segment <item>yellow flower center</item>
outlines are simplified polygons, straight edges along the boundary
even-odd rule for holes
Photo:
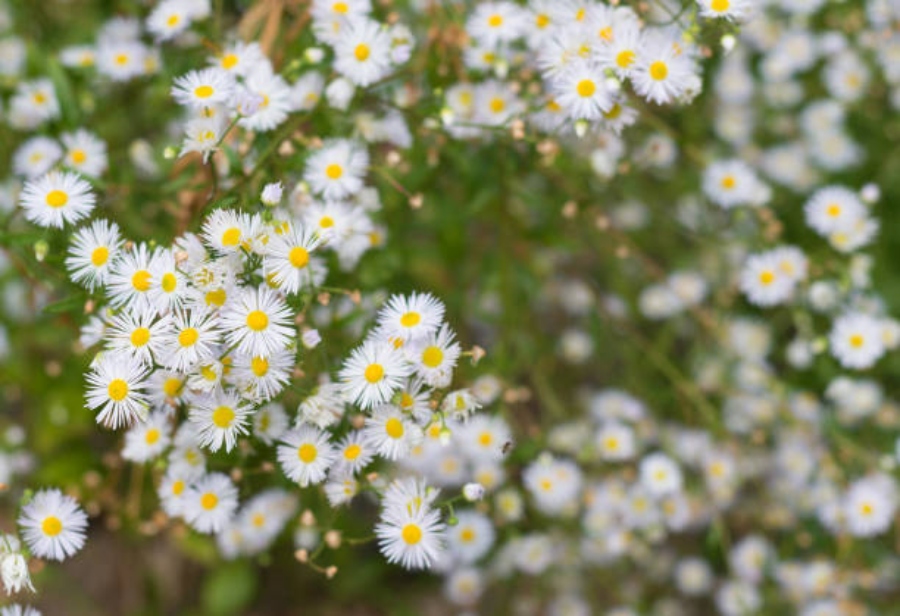
[[[175,27],[181,20],[180,16],[176,14],[171,14],[166,21],[166,25],[169,27]]]
[[[502,98],[496,97],[491,100],[489,104],[490,110],[494,113],[500,113],[504,111],[506,104]]]
[[[398,419],[393,417],[388,419],[385,425],[385,430],[389,437],[396,439],[401,438],[404,434],[404,430],[403,423]]]
[[[652,79],[657,81],[661,81],[665,79],[668,75],[668,67],[664,62],[660,61],[656,61],[651,64],[649,68],[649,73]]]
[[[417,312],[411,311],[412,312],[407,312],[401,316],[400,320],[401,326],[408,328],[413,327],[420,323],[421,319],[421,315]]]
[[[826,212],[828,216],[834,218],[840,215],[841,211],[841,207],[837,204],[830,204],[827,208]]]
[[[314,444],[304,443],[298,449],[298,457],[304,464],[309,464],[316,460],[317,456],[317,449]]]
[[[724,176],[721,180],[720,184],[723,189],[728,190],[732,190],[736,185],[736,179],[731,174]]]
[[[343,174],[343,169],[341,165],[333,163],[327,166],[325,170],[325,174],[329,179],[336,180],[341,178]]]
[[[178,338],[179,344],[183,347],[189,347],[194,345],[199,340],[199,332],[195,328],[189,327],[180,332]]]
[[[161,282],[161,286],[164,292],[168,293],[172,293],[176,289],[177,285],[177,278],[172,272],[168,272],[163,275]]]
[[[221,59],[221,64],[222,68],[228,70],[232,68],[238,64],[239,59],[237,55],[233,54],[227,54]]]
[[[197,98],[205,99],[211,97],[214,93],[214,88],[209,85],[202,85],[195,88],[194,93]]]
[[[132,284],[134,289],[140,292],[145,292],[149,290],[150,286],[150,281],[151,275],[149,271],[145,270],[139,270],[132,275]]]
[[[119,54],[115,56],[114,61],[117,65],[122,66],[129,62],[129,56],[126,54]]]
[[[583,80],[579,81],[576,87],[577,92],[581,97],[586,98],[593,96],[596,91],[596,85],[592,80],[588,79]]]
[[[254,374],[259,377],[262,377],[266,375],[269,369],[269,363],[267,359],[263,357],[254,357],[251,361],[251,368]]]
[[[632,65],[635,62],[636,56],[635,52],[631,50],[624,50],[617,54],[616,59],[616,63],[619,68],[625,69]]]
[[[775,279],[775,276],[773,272],[769,270],[763,270],[759,276],[759,280],[762,285],[767,286],[773,283]]]
[[[332,217],[328,216],[322,216],[319,222],[319,226],[322,228],[329,228],[333,227],[335,223]]]
[[[350,445],[345,449],[344,454],[345,459],[352,461],[358,458],[362,451],[361,445],[355,443]]]
[[[170,377],[164,382],[163,386],[163,390],[166,396],[170,398],[175,397],[180,394],[182,387],[182,381],[175,377]]]
[[[241,231],[237,228],[233,227],[228,229],[223,233],[222,238],[222,242],[223,246],[235,246],[239,244],[241,237]]]
[[[106,246],[101,246],[94,249],[91,254],[91,262],[95,267],[99,267],[103,265],[108,261],[109,255],[109,250]]]
[[[550,23],[550,17],[545,14],[536,15],[535,24],[539,29],[543,29],[547,27]]]
[[[730,7],[730,0],[712,0],[711,5],[711,9],[716,12],[723,12],[727,11]]]
[[[87,158],[86,153],[81,149],[75,149],[70,154],[70,159],[75,165],[79,165],[85,162]]]
[[[849,339],[850,345],[855,348],[859,348],[863,346],[864,342],[864,337],[859,334],[852,334]]]
[[[231,424],[235,417],[235,412],[230,406],[222,405],[215,409],[212,415],[212,420],[215,425],[220,428],[228,428]]]
[[[222,289],[206,292],[205,299],[207,305],[212,305],[221,306],[225,303],[226,299],[226,291]]]
[[[384,374],[384,369],[382,365],[378,364],[371,364],[366,367],[364,373],[364,377],[368,382],[373,384],[379,382],[383,378]]]
[[[406,524],[401,531],[401,535],[404,542],[409,545],[416,545],[421,541],[423,534],[421,528],[415,524]]]
[[[306,267],[309,262],[309,253],[304,247],[297,246],[290,250],[288,258],[292,266],[299,269],[300,268]]]
[[[148,343],[150,339],[150,330],[145,327],[138,327],[131,333],[130,340],[132,345],[136,347],[141,347]]]
[[[332,7],[334,11],[341,14],[346,14],[349,10],[349,5],[345,2],[335,2]]]
[[[146,431],[145,436],[145,441],[147,445],[152,445],[159,441],[161,435],[159,430],[156,428],[151,428]]]
[[[499,27],[503,24],[503,17],[498,14],[494,14],[488,17],[488,22],[489,26],[494,28]]]
[[[424,351],[422,355],[422,361],[424,365],[430,368],[435,368],[442,363],[444,355],[443,351],[438,346],[429,346]]]
[[[57,189],[49,192],[46,196],[46,204],[51,207],[58,208],[65,206],[68,201],[68,196],[66,192]]]
[[[182,494],[185,488],[185,482],[181,480],[176,480],[172,485],[171,491],[176,497]]]
[[[128,385],[125,380],[117,378],[111,381],[108,386],[108,394],[110,399],[116,402],[119,402],[125,399],[129,391]]]
[[[369,58],[370,54],[370,49],[368,45],[361,43],[355,47],[354,51],[354,55],[358,61],[363,62]]]
[[[265,522],[265,516],[260,513],[256,513],[252,518],[252,523],[254,527],[259,528],[263,526]]]
[[[45,535],[53,537],[59,535],[62,531],[63,527],[61,521],[58,517],[50,515],[44,519],[41,525],[42,530]]]
[[[475,538],[475,532],[469,527],[465,527],[467,528],[462,529],[459,536],[461,541],[464,543],[471,543]]]
[[[493,435],[489,432],[483,432],[478,436],[478,441],[480,445],[486,447],[490,445],[493,440]]]
[[[202,494],[200,501],[202,507],[206,510],[210,510],[214,509],[217,505],[219,500],[216,494],[209,492]]]
[[[399,404],[402,409],[408,409],[412,407],[414,403],[414,398],[410,394],[406,392],[402,392]]]
[[[259,310],[255,310],[247,314],[246,323],[249,328],[254,331],[261,331],[267,328],[269,320],[265,312]]]

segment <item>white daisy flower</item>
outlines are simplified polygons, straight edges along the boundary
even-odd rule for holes
[[[579,60],[571,63],[554,78],[552,84],[552,92],[554,99],[565,111],[572,120],[581,120],[596,121],[612,108],[613,104],[612,94],[607,85],[602,70],[591,62]]]
[[[403,358],[402,353],[389,344],[367,341],[355,349],[344,365],[339,375],[345,397],[362,408],[368,409],[390,400],[396,390],[403,386],[404,380],[410,373],[410,368]]]
[[[286,348],[295,336],[295,328],[293,324],[293,315],[283,298],[270,289],[261,286],[255,289],[243,289],[239,295],[228,301],[221,311],[220,320],[228,346],[236,347],[237,352],[255,357],[260,356],[266,357]]]
[[[18,524],[22,529],[22,537],[34,556],[56,561],[65,560],[81,550],[85,541],[85,534],[88,524],[88,517],[75,500],[56,489],[38,491],[22,509],[18,519]]]
[[[641,461],[639,467],[640,481],[642,486],[648,490],[655,497],[671,495],[681,491],[683,480],[681,469],[669,456],[659,452],[646,455]]]
[[[510,43],[524,34],[526,29],[526,13],[518,6],[512,2],[503,1],[499,2],[488,2],[477,5],[470,15],[466,23],[466,31],[484,46],[490,48],[494,48],[501,44]]]
[[[834,233],[845,232],[866,217],[867,209],[854,191],[842,186],[828,186],[815,192],[805,204],[804,209],[807,224],[818,233],[826,237]]]
[[[306,162],[304,177],[314,192],[320,194],[327,199],[339,199],[354,195],[360,192],[369,162],[368,152],[358,143],[352,140],[340,139],[328,142],[319,150],[313,153]]]
[[[145,421],[137,423],[128,430],[125,435],[125,444],[122,451],[123,458],[136,463],[145,463],[161,455],[167,449],[171,442],[169,421],[165,413],[156,412],[150,414]]]
[[[377,406],[371,417],[367,417],[363,435],[366,445],[371,448],[379,455],[390,460],[397,460],[407,457],[414,447],[422,443],[424,436],[420,427],[411,421],[396,407],[389,404]]]
[[[208,534],[220,532],[233,518],[238,507],[238,490],[227,475],[220,473],[212,473],[199,478],[189,489],[184,498],[183,514],[187,522],[198,532]]]
[[[182,0],[162,0],[149,14],[146,21],[147,30],[158,41],[166,41],[174,38],[188,29],[191,24],[191,14],[188,4]]]
[[[420,508],[411,513],[404,507],[395,509],[386,505],[382,514],[382,521],[375,526],[375,533],[379,541],[379,548],[389,563],[397,563],[408,569],[428,569],[442,556],[445,526],[441,521],[439,512],[425,507]]]
[[[247,427],[248,419],[253,413],[253,409],[234,392],[218,389],[213,394],[201,397],[192,404],[188,419],[195,427],[198,445],[205,447],[214,452],[224,447],[226,452],[230,452],[234,448],[238,437],[248,433]]]
[[[162,314],[181,308],[185,300],[188,286],[186,278],[177,266],[174,253],[171,249],[159,249],[154,255],[149,265],[149,269],[151,277],[151,286],[148,292],[148,299],[158,312]]]
[[[264,443],[269,445],[281,438],[283,434],[287,431],[289,424],[289,420],[283,406],[277,403],[270,403],[257,410],[253,417],[253,434]]]
[[[52,171],[36,180],[26,181],[20,196],[20,203],[28,220],[41,226],[62,228],[65,223],[73,223],[88,216],[95,206],[96,198],[89,184],[74,173]]]
[[[260,63],[254,71],[246,77],[240,87],[239,95],[254,95],[262,101],[252,114],[238,106],[236,110],[244,116],[239,121],[239,125],[246,129],[258,132],[266,132],[275,129],[285,121],[292,110],[292,92],[286,81],[279,75],[271,70],[267,64]]]
[[[13,156],[12,167],[15,174],[28,179],[33,179],[43,175],[52,169],[59,160],[63,154],[62,149],[56,141],[50,138],[42,136],[36,136],[27,140],[18,148]]]
[[[220,340],[221,331],[216,320],[211,315],[194,311],[188,312],[180,311],[172,314],[171,326],[165,336],[165,351],[158,359],[168,368],[182,372],[190,371],[202,362],[214,359]]]
[[[863,313],[850,313],[838,317],[834,322],[829,338],[831,351],[843,367],[862,370],[872,367],[885,352],[884,343],[878,319]]]
[[[241,391],[253,398],[254,402],[260,402],[270,400],[283,390],[286,384],[290,381],[295,362],[295,354],[292,350],[283,349],[266,356],[253,356],[238,354],[235,358],[232,373],[229,377],[229,382],[235,383]]]
[[[595,443],[601,459],[609,461],[621,461],[630,459],[635,455],[636,451],[634,431],[627,425],[617,422],[607,422],[597,432]]]
[[[454,526],[447,528],[446,535],[448,552],[456,562],[464,564],[473,564],[484,556],[490,549],[494,543],[496,534],[493,524],[487,516],[482,513],[472,510],[463,510],[456,514],[457,522]]]
[[[440,329],[429,336],[412,343],[409,349],[404,347],[409,359],[415,366],[416,373],[424,383],[432,387],[439,388],[448,387],[452,381],[453,371],[461,352],[460,346],[454,339],[455,335],[447,324],[443,324]]]
[[[65,165],[85,175],[92,177],[98,177],[106,171],[108,164],[106,143],[94,134],[84,129],[80,129],[76,131],[62,134],[60,139],[65,149],[64,161]]]
[[[128,357],[137,359],[141,363],[148,366],[152,366],[154,362],[154,357],[159,356],[165,347],[166,339],[170,326],[170,320],[168,316],[157,318],[156,313],[148,309],[141,311],[123,311],[116,315],[110,323],[106,337],[109,351],[113,353],[125,353]]]
[[[794,278],[782,270],[781,266],[782,260],[778,254],[771,252],[749,256],[740,275],[740,288],[751,303],[761,306],[773,306],[787,301],[792,297],[794,290]]]
[[[152,279],[150,268],[152,253],[146,244],[142,243],[135,246],[129,251],[119,251],[119,257],[112,263],[106,292],[111,305],[117,308],[126,308],[130,310],[143,311],[152,308],[148,293],[151,287]]]
[[[122,240],[117,224],[101,219],[95,221],[89,226],[81,227],[72,237],[65,263],[73,281],[82,285],[88,289],[93,290],[104,286],[108,280],[111,266],[117,257],[122,245]]]
[[[234,79],[228,72],[215,67],[199,70],[195,70],[175,79],[171,92],[177,103],[196,109],[201,109],[219,105],[227,105],[231,100],[234,93]]]
[[[339,474],[350,475],[356,475],[361,471],[371,462],[375,455],[375,451],[366,440],[360,431],[350,431],[341,441],[336,447],[337,453],[337,462],[336,469]]]
[[[277,456],[285,475],[302,487],[323,482],[337,456],[333,446],[329,440],[328,434],[309,425],[305,425],[289,432],[282,437],[282,444],[278,447]]]
[[[268,66],[269,62],[258,42],[249,42],[237,41],[225,47],[220,55],[210,59],[211,63],[221,69],[238,76],[245,77],[253,74],[256,69],[261,66]]]
[[[442,302],[429,293],[414,293],[409,296],[395,295],[391,297],[380,311],[377,318],[378,327],[374,335],[380,339],[393,343],[398,340],[403,343],[428,336],[436,332],[443,319],[445,308]]]
[[[691,87],[695,86],[694,82],[697,78],[693,62],[678,42],[665,35],[646,40],[631,78],[636,93],[650,101],[660,105],[671,103]]]
[[[273,236],[267,247],[263,263],[263,269],[267,280],[274,286],[286,294],[294,294],[305,288],[317,286],[324,282],[325,268],[315,263],[311,254],[321,244],[318,234],[303,227],[294,225],[288,232]]]
[[[97,422],[113,429],[130,425],[139,420],[145,420],[149,405],[145,391],[148,368],[135,358],[127,358],[119,354],[103,355],[87,375],[88,390],[86,394],[86,406],[93,410],[100,410],[97,416]]]
[[[349,21],[334,45],[335,60],[333,68],[357,86],[366,87],[387,76],[392,67],[391,58],[391,38],[378,22],[368,18],[360,17]]]
[[[703,191],[711,201],[725,209],[729,209],[739,206],[753,204],[761,184],[754,171],[745,163],[739,160],[726,160],[711,163],[704,172],[703,181]]]
[[[700,14],[705,17],[716,18],[725,18],[737,21],[745,21],[750,17],[756,8],[752,0],[697,0],[701,10]]]

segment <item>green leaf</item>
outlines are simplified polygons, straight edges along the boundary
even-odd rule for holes
[[[81,310],[87,299],[83,294],[77,293],[52,303],[51,303],[44,307],[44,314],[56,314],[63,313],[75,310]]]
[[[202,592],[202,602],[205,613],[211,616],[227,616],[244,613],[256,594],[257,588],[257,581],[252,567],[247,562],[234,562],[226,565],[213,572],[206,580]]]

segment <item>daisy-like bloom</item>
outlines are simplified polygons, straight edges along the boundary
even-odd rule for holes
[[[297,510],[297,501],[296,497],[282,490],[276,489],[270,489],[259,494],[245,504],[238,516],[235,524],[242,530],[243,546],[243,553],[248,554],[259,553],[267,548],[281,531]]]
[[[377,318],[378,328],[375,335],[380,339],[393,343],[397,341],[403,343],[425,337],[434,333],[441,324],[445,310],[443,303],[429,293],[414,293],[409,296],[395,295],[391,297],[380,311]]]
[[[170,325],[170,321],[168,316],[160,318],[150,309],[139,311],[135,310],[118,313],[112,320],[106,335],[109,351],[113,353],[124,353],[129,357],[137,359],[141,363],[149,366],[153,365],[155,356],[159,356],[163,350]]]
[[[96,198],[89,184],[74,173],[52,171],[37,179],[26,182],[20,196],[20,203],[28,220],[44,227],[62,228],[65,223],[73,223],[88,216],[95,206]]]
[[[148,397],[154,409],[165,410],[169,414],[182,403],[185,392],[185,378],[183,374],[169,370],[157,369],[151,375],[148,382]]]
[[[460,420],[467,418],[473,412],[483,406],[469,389],[460,389],[447,394],[441,404],[441,410],[451,416],[455,419]]]
[[[85,175],[92,177],[98,177],[106,171],[108,164],[107,150],[106,143],[94,134],[84,129],[79,130],[61,135],[60,139],[65,149],[64,161],[65,165]]]
[[[160,249],[154,255],[149,265],[149,269],[151,276],[151,286],[148,293],[148,298],[159,313],[163,314],[182,307],[185,300],[188,285],[185,276],[178,269],[173,251],[169,249]]]
[[[266,287],[262,286],[255,289],[245,289],[223,307],[220,318],[228,346],[236,346],[237,352],[255,357],[267,357],[286,348],[294,337],[293,314],[281,296]]]
[[[428,569],[439,559],[443,549],[445,525],[441,522],[439,511],[424,507],[411,510],[403,506],[385,506],[382,515],[382,520],[375,526],[375,532],[379,540],[379,548],[390,563],[397,563],[408,569]]]
[[[214,452],[219,450],[224,445],[226,452],[230,452],[234,447],[239,436],[247,434],[248,419],[252,414],[252,408],[234,392],[219,389],[213,394],[202,397],[192,404],[189,419],[195,426],[198,445],[205,447]]]
[[[289,420],[283,406],[277,403],[272,403],[264,406],[257,410],[253,417],[253,434],[265,444],[270,445],[281,437],[287,430],[289,425]]]
[[[844,518],[847,528],[852,535],[859,537],[872,537],[886,532],[891,525],[898,505],[897,492],[893,480],[886,475],[878,474],[858,480],[851,485],[846,494],[843,505]]]
[[[479,85],[476,92],[472,122],[476,124],[484,124],[490,126],[500,126],[505,124],[512,118],[522,112],[525,108],[524,104],[508,83],[495,80],[488,80]]]
[[[603,460],[612,461],[619,461],[631,459],[635,454],[635,439],[633,430],[625,424],[617,422],[609,422],[602,426],[597,433],[595,444],[600,456]]]
[[[374,457],[374,450],[366,441],[363,434],[358,431],[350,431],[337,446],[337,469],[339,473],[347,475],[356,475],[368,465]]]
[[[369,155],[365,148],[355,141],[344,139],[329,141],[319,150],[311,155],[306,163],[304,178],[309,184],[312,190],[327,199],[340,199],[357,194],[363,187],[363,181],[369,162]]]
[[[646,41],[634,71],[631,76],[632,83],[637,94],[656,104],[667,104],[679,97],[690,88],[695,87],[697,78],[693,63],[679,43],[666,35],[660,35]]]
[[[27,140],[18,148],[13,156],[13,173],[31,180],[47,173],[59,160],[63,153],[62,149],[55,140],[42,136],[37,136]]]
[[[570,63],[553,81],[553,88],[552,92],[554,99],[565,111],[571,119],[594,121],[599,120],[603,114],[611,109],[613,104],[613,99],[602,72],[595,64],[585,61],[580,60]]]
[[[18,519],[18,524],[22,530],[22,537],[34,556],[51,560],[62,561],[80,551],[84,544],[88,520],[87,516],[75,500],[56,489],[38,491],[30,502],[23,507]]]
[[[305,425],[286,434],[282,437],[282,443],[277,450],[277,457],[286,476],[303,487],[320,483],[324,480],[337,456],[333,446],[329,441],[328,434],[309,425]]]
[[[146,25],[148,31],[158,41],[166,41],[174,38],[188,29],[191,24],[191,12],[188,4],[182,0],[162,0],[151,12],[147,18]]]
[[[224,254],[239,253],[241,249],[247,247],[254,231],[251,217],[244,213],[228,209],[217,209],[204,221],[202,234],[205,241],[218,252]]]
[[[630,77],[637,66],[642,43],[641,30],[640,26],[634,22],[627,22],[617,29],[612,40],[600,45],[595,54],[602,67],[612,69],[621,80]]]
[[[865,206],[860,200],[856,193],[842,186],[829,186],[816,191],[804,205],[804,211],[807,224],[818,233],[826,237],[834,233],[846,232],[866,217],[867,211]]]
[[[136,421],[145,419],[149,406],[145,391],[148,368],[137,359],[124,357],[120,354],[107,354],[102,357],[87,375],[88,390],[86,394],[86,406],[93,410],[100,410],[97,416],[97,422],[113,429],[130,425]]]
[[[268,64],[268,60],[258,42],[246,43],[242,41],[237,41],[224,48],[221,54],[210,60],[213,65],[234,75],[245,77],[252,74],[259,66]]]
[[[290,231],[272,237],[266,250],[263,265],[266,278],[281,291],[288,295],[297,293],[304,288],[321,284],[323,271],[314,267],[311,254],[320,244],[320,236],[304,227],[294,225]]]
[[[480,414],[474,416],[468,421],[454,428],[461,449],[473,460],[486,461],[499,460],[503,455],[503,450],[506,445],[512,442],[512,436],[509,426],[501,416]]]
[[[396,390],[402,387],[405,379],[410,373],[410,368],[403,358],[402,353],[389,344],[367,341],[354,350],[344,365],[339,375],[345,397],[350,401],[357,404],[365,410],[390,400]]]
[[[180,372],[186,372],[191,370],[201,363],[213,359],[219,342],[221,332],[215,319],[210,315],[195,311],[188,312],[180,311],[172,314],[171,325],[165,337],[165,350],[158,359],[167,367]]]
[[[209,118],[203,117],[188,121],[185,130],[185,136],[179,156],[184,156],[191,152],[197,152],[201,154],[205,164],[210,156],[217,148],[223,136],[226,127],[222,120],[217,117]]]
[[[522,9],[511,1],[481,3],[473,10],[466,23],[466,31],[483,46],[489,48],[494,48],[501,44],[511,43],[525,33],[527,21],[527,15]]]
[[[495,529],[489,518],[482,513],[472,510],[464,510],[457,513],[457,524],[448,528],[446,534],[448,551],[458,563],[471,564],[477,561],[489,551],[495,540]]]
[[[754,3],[750,0],[696,0],[700,7],[702,16],[713,18],[725,18],[737,21],[744,21],[751,15],[754,9]]]
[[[227,105],[231,99],[234,91],[234,79],[228,72],[215,67],[192,71],[180,77],[176,78],[171,91],[172,95],[179,104],[200,110],[217,105]]]
[[[184,502],[184,516],[187,522],[198,532],[208,534],[220,532],[233,518],[238,507],[238,490],[227,475],[220,473],[211,473],[200,478],[189,489]]]
[[[302,215],[303,224],[308,228],[314,231],[323,244],[332,245],[345,239],[348,235],[352,228],[351,223],[353,212],[351,208],[347,203],[340,201],[315,202],[303,210]]]
[[[681,469],[672,459],[659,451],[646,456],[640,461],[639,471],[641,485],[656,497],[671,495],[681,491],[683,480]]]
[[[452,380],[452,375],[461,351],[460,345],[454,340],[455,335],[447,324],[443,324],[439,330],[431,335],[412,344],[408,351],[408,358],[414,364],[417,375],[430,387],[443,388],[449,386]]]
[[[862,313],[850,313],[838,317],[834,323],[829,338],[831,351],[843,367],[862,370],[872,367],[885,352],[884,343],[879,322],[875,317]]]
[[[148,293],[151,287],[152,279],[150,268],[152,253],[146,244],[137,244],[131,251],[119,251],[119,258],[112,263],[106,292],[111,305],[118,308],[126,307],[131,310],[142,311],[151,308]]]
[[[147,462],[161,455],[171,442],[169,422],[165,413],[156,412],[150,414],[144,422],[137,423],[129,429],[125,436],[125,444],[122,451],[123,458],[133,462],[142,463]]]
[[[237,355],[235,359],[232,374],[229,378],[229,382],[235,383],[245,395],[252,397],[254,401],[258,402],[270,400],[283,390],[285,386],[290,380],[292,371],[295,365],[295,355],[293,351],[283,349],[266,356]]]
[[[337,507],[343,504],[350,502],[359,491],[359,482],[351,476],[340,476],[338,472],[338,476],[333,476],[326,484],[324,488],[329,504],[333,507]]]
[[[315,71],[308,71],[301,76],[291,87],[291,96],[293,103],[293,109],[296,111],[310,111],[315,108],[321,99],[325,83],[324,78],[321,74]]]
[[[97,47],[95,59],[97,69],[99,73],[106,76],[115,81],[127,81],[140,76],[144,74],[145,64],[148,54],[148,50],[140,41],[131,39],[115,40],[101,41]]]
[[[356,18],[348,22],[334,46],[335,57],[334,68],[357,86],[365,87],[385,77],[391,71],[391,39],[380,23],[368,18]]]
[[[379,455],[390,460],[397,460],[407,457],[414,447],[418,446],[423,440],[424,436],[421,429],[401,412],[398,408],[388,404],[376,407],[372,416],[366,419],[366,425],[363,431],[364,442]]]
[[[751,303],[761,306],[773,306],[787,301],[792,297],[795,286],[795,279],[781,269],[782,260],[778,254],[771,252],[756,255],[751,255],[745,264],[740,277],[740,288]]]
[[[82,285],[90,291],[105,285],[109,277],[111,265],[115,260],[122,245],[122,239],[119,232],[119,228],[115,223],[101,219],[94,221],[91,225],[80,228],[72,238],[65,263],[73,281]]]
[[[575,509],[581,492],[583,480],[582,474],[577,464],[568,459],[555,459],[548,454],[542,454],[538,459],[527,467],[523,473],[522,479],[524,485],[534,499],[535,506],[542,512],[548,515],[558,515],[565,511]]]
[[[178,517],[183,516],[188,488],[193,481],[203,475],[204,471],[203,467],[194,467],[184,464],[175,464],[168,467],[157,490],[163,511],[169,516]]]
[[[274,129],[283,123],[292,109],[292,95],[291,88],[281,76],[273,72],[267,62],[259,64],[254,72],[247,76],[239,89],[239,95],[244,97],[253,96],[257,97],[259,103],[256,109],[251,113],[239,105],[236,110],[244,116],[239,122],[240,126],[256,132],[266,132]]]
[[[751,204],[759,189],[760,182],[753,170],[745,163],[739,160],[728,160],[711,163],[704,173],[703,180],[703,191],[711,201],[725,209]]]

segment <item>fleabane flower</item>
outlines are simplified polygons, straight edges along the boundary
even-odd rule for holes
[[[366,87],[387,76],[392,67],[391,58],[391,38],[378,22],[363,16],[349,21],[334,45],[335,59],[334,68],[357,86]]]
[[[390,460],[397,460],[408,456],[414,447],[420,444],[424,438],[421,428],[402,413],[399,408],[389,404],[385,404],[376,408],[371,417],[367,418],[363,436],[367,444],[380,455]]]
[[[327,143],[319,150],[311,155],[307,161],[304,176],[313,191],[322,195],[327,199],[341,199],[358,193],[363,187],[363,179],[369,163],[369,153],[358,143],[352,140],[338,139]]]
[[[337,456],[334,447],[329,441],[327,433],[309,425],[305,425],[283,435],[277,451],[277,457],[286,476],[303,487],[320,483],[324,480]]]
[[[95,206],[96,198],[89,184],[75,173],[51,171],[40,178],[26,182],[20,196],[20,204],[28,220],[40,226],[61,228],[67,223],[72,224],[88,216]]]
[[[754,204],[756,198],[760,191],[761,183],[756,174],[747,164],[739,160],[726,160],[712,163],[704,172],[703,179],[703,191],[710,200],[725,209],[730,209],[738,206]]]
[[[175,79],[171,92],[177,103],[196,109],[228,104],[234,91],[234,84],[233,77],[225,71],[215,67],[199,70],[195,70]]]
[[[289,231],[272,237],[267,248],[263,263],[263,268],[267,279],[274,286],[286,294],[294,294],[302,289],[319,285],[323,282],[325,272],[323,267],[314,260],[312,253],[321,243],[318,235],[304,227],[295,225]]]
[[[440,388],[449,386],[452,380],[453,372],[461,352],[460,345],[454,340],[455,336],[447,324],[443,324],[439,330],[429,336],[411,344],[406,351],[410,362],[414,364],[417,374],[428,386]]]
[[[683,478],[680,467],[669,457],[662,453],[657,452],[645,456],[641,461],[639,466],[640,484],[650,492],[653,496],[658,497],[676,494],[682,490]]]
[[[436,332],[442,321],[445,310],[443,303],[431,294],[415,292],[408,296],[398,295],[392,296],[378,314],[375,336],[379,339],[389,342],[399,347],[404,343],[426,337]]]
[[[100,219],[95,221],[91,225],[80,228],[72,238],[65,263],[73,281],[91,290],[104,286],[108,279],[111,266],[117,257],[122,245],[122,240],[118,227],[115,223]]]
[[[408,569],[428,569],[438,560],[443,550],[446,525],[441,522],[439,511],[423,506],[412,508],[399,504],[390,503],[384,506],[381,521],[375,526],[375,533],[379,541],[379,549],[390,563],[396,563]]]
[[[671,103],[689,89],[697,86],[697,78],[693,61],[689,58],[679,42],[663,34],[647,41],[641,53],[636,67],[631,76],[632,83],[637,94],[659,105]]]
[[[569,64],[553,81],[552,93],[556,102],[562,107],[570,118],[574,120],[598,121],[613,105],[613,97],[606,83],[602,70],[592,63],[584,61],[576,61]]]
[[[85,534],[88,524],[87,516],[75,500],[56,489],[38,491],[29,503],[23,507],[18,519],[18,524],[22,530],[22,537],[33,555],[45,559],[59,561],[65,560],[81,550],[85,541]]]
[[[233,519],[238,506],[238,490],[227,475],[220,473],[212,473],[199,478],[186,493],[183,508],[183,514],[187,522],[198,532],[208,534],[219,532]]]
[[[236,346],[238,352],[249,355],[266,357],[287,347],[294,337],[293,314],[283,298],[268,288],[262,286],[255,289],[245,289],[236,297],[228,301],[222,310],[220,320],[228,346]]]
[[[165,412],[154,412],[149,415],[145,421],[137,423],[129,429],[125,436],[125,445],[122,451],[123,458],[132,462],[145,463],[161,455],[171,442],[169,422]]]
[[[795,277],[782,269],[782,258],[776,253],[768,252],[748,257],[740,276],[740,288],[750,302],[756,305],[768,307],[786,302],[792,297],[795,286]]]
[[[867,210],[855,192],[843,186],[829,186],[816,191],[804,205],[804,212],[807,224],[819,234],[827,237],[835,233],[848,232],[860,221],[866,218]]]
[[[876,318],[863,313],[850,313],[838,317],[834,323],[829,338],[831,351],[843,367],[854,369],[866,369],[872,367],[885,352],[884,343],[879,322]]]
[[[725,18],[737,21],[742,21],[747,19],[751,15],[754,8],[754,3],[750,0],[696,0],[700,7],[702,16],[714,18]]]
[[[149,405],[145,391],[146,379],[149,369],[137,359],[115,353],[102,356],[87,376],[88,389],[86,395],[86,406],[93,410],[99,410],[96,421],[113,429],[130,425],[146,417]]]
[[[226,452],[230,451],[234,448],[238,437],[249,433],[247,428],[249,419],[252,414],[252,408],[233,391],[219,389],[214,393],[201,398],[193,403],[189,416],[189,421],[194,424],[197,436],[197,442],[201,447],[205,447],[214,452],[224,447]]]
[[[365,410],[389,401],[394,392],[403,386],[404,380],[410,373],[410,368],[405,361],[401,352],[394,348],[391,344],[368,341],[355,349],[344,365],[339,375],[345,397]]]

